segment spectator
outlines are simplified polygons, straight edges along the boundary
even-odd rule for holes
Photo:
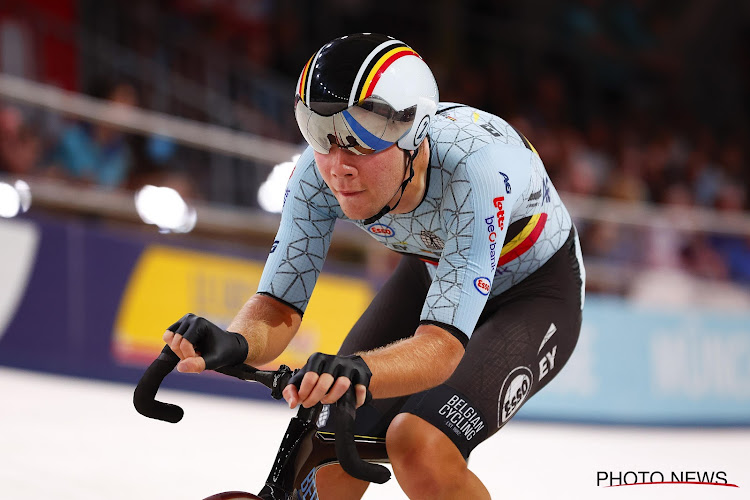
[[[75,123],[64,130],[58,142],[53,148],[50,160],[51,168],[65,178],[110,188],[124,187],[132,166],[132,153],[124,134],[106,125],[86,123]],[[137,102],[135,89],[127,83],[111,83],[101,80],[92,88],[91,96],[109,101],[116,106],[134,106]]]
[[[683,207],[691,206],[692,200],[689,186],[683,183],[675,183],[670,185],[664,190],[663,201],[667,206],[665,211],[657,218],[647,221],[655,225],[648,226],[648,237],[646,249],[646,264],[651,268],[664,268],[679,269],[683,267],[682,255],[687,245],[688,235],[675,224],[684,218]]]
[[[40,154],[40,143],[39,139],[31,127],[25,123],[21,114],[16,108],[0,106],[0,171],[4,171],[14,175],[22,175],[32,173],[36,167]]]
[[[710,239],[710,243],[723,259],[728,269],[729,277],[734,281],[750,286],[750,236],[716,235]],[[723,212],[737,214],[741,213],[746,201],[746,194],[740,186],[733,184],[725,184],[721,188],[717,197],[716,208]]]

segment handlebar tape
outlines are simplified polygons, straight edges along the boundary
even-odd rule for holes
[[[174,353],[169,346],[165,345],[160,355],[151,364],[144,373],[134,391],[133,402],[137,411],[144,416],[172,423],[177,423],[182,419],[184,412],[182,408],[176,405],[160,402],[155,399],[156,394],[163,380],[176,366],[180,358]]]
[[[335,451],[341,466],[349,475],[362,480],[382,484],[390,480],[390,471],[384,466],[367,462],[359,457],[354,439],[354,430],[356,398],[355,393],[352,387],[334,404],[335,418]]]

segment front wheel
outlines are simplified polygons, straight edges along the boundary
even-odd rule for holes
[[[229,492],[225,492],[212,495],[203,500],[262,500],[261,497],[246,492],[236,491],[231,491]]]

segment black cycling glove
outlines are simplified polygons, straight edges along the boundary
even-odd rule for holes
[[[327,373],[332,375],[335,381],[338,377],[346,377],[352,382],[352,388],[357,384],[361,384],[368,388],[372,374],[369,368],[363,359],[358,355],[343,356],[329,355],[318,352],[310,356],[303,368],[297,371],[288,382],[294,385],[299,389],[305,373],[312,372],[319,374]]]
[[[204,359],[206,364],[206,369],[214,369],[243,363],[247,357],[249,348],[246,339],[240,334],[224,330],[202,317],[188,313],[167,329],[181,335],[191,343]]]

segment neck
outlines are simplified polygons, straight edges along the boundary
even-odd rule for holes
[[[416,157],[413,164],[415,173],[413,178],[404,191],[401,201],[391,213],[401,214],[411,212],[419,205],[423,198],[426,188],[427,171],[429,160],[429,138],[421,143]],[[400,192],[390,201],[390,207],[397,202]],[[406,168],[404,180],[408,177],[410,169]]]

